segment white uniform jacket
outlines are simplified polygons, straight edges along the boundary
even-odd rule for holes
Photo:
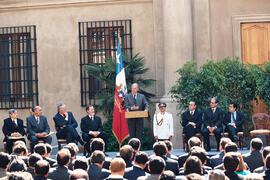
[[[153,123],[153,130],[154,136],[157,136],[159,140],[160,139],[169,139],[169,136],[173,136],[174,135],[173,126],[173,118],[171,113],[165,112],[162,116],[161,112],[157,112],[154,114]]]

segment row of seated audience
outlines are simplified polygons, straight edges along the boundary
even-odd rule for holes
[[[114,180],[122,179],[135,180],[153,180],[198,179],[221,180],[230,179],[234,180],[245,179],[259,179],[270,179],[270,146],[263,147],[262,139],[258,138],[252,139],[250,143],[250,152],[242,155],[238,150],[237,145],[228,138],[225,137],[220,140],[220,152],[212,157],[208,156],[199,138],[191,137],[188,142],[189,152],[178,156],[173,155],[173,144],[169,141],[163,141],[155,142],[153,146],[153,155],[149,156],[147,153],[140,151],[141,144],[139,139],[133,138],[125,145],[121,147],[118,155],[113,159],[105,156],[105,142],[100,138],[94,138],[90,145],[91,156],[88,158],[78,155],[79,149],[75,143],[70,143],[64,146],[61,150],[57,152],[56,159],[50,158],[52,150],[51,144],[39,143],[34,147],[34,153],[29,155],[24,141],[16,141],[13,147],[13,151],[11,155],[0,151],[0,180],[8,179],[9,180],[29,180],[33,179],[38,180],[49,179],[56,180],[69,179],[73,180],[78,179],[103,180],[101,179]]]

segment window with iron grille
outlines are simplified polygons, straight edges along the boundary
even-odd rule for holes
[[[15,108],[17,109],[30,108],[38,104],[38,86],[37,63],[36,40],[36,26],[18,26],[16,27],[1,27],[0,30],[0,109],[4,109]]]
[[[79,31],[80,65],[81,89],[81,105],[85,106],[89,104],[95,104],[95,94],[105,85],[100,82],[92,76],[88,74],[88,72],[84,70],[83,66],[87,64],[94,63],[98,65],[102,65],[104,63],[105,57],[116,57],[117,46],[118,40],[118,35],[121,39],[121,44],[122,54],[129,54],[132,58],[132,41],[131,20],[116,20],[112,21],[99,21],[83,22],[79,22]]]

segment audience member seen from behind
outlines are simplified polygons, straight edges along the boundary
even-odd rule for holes
[[[95,150],[97,151],[92,152],[91,157],[89,159],[89,163],[90,165],[88,171],[89,178],[92,180],[98,180],[107,178],[110,174],[110,171],[106,169],[102,168],[105,160],[105,156],[103,152],[99,150]]]
[[[45,160],[39,160],[35,165],[35,170],[36,178],[35,176],[34,180],[43,180],[47,179],[47,178],[49,171],[50,167],[49,162],[48,162]]]
[[[133,160],[132,162],[133,156],[133,148],[129,145],[125,145],[121,147],[120,150],[120,157],[123,158],[126,164],[127,169],[128,167],[132,167],[133,165]]]
[[[0,163],[1,161],[0,166],[0,178],[6,177],[7,175],[7,171],[9,164],[11,160],[10,155],[6,153],[2,152],[0,152]]]
[[[169,170],[164,171],[161,175],[160,174],[159,180],[175,180],[176,178],[175,174],[171,171]]]
[[[250,171],[248,171],[244,161],[241,153],[237,152],[237,155],[239,159],[239,164],[238,168],[236,172],[236,174],[241,175],[246,175],[250,173]]]
[[[230,179],[235,180],[241,180],[241,175],[236,174],[236,172],[239,166],[239,163],[240,161],[236,152],[228,152],[230,153],[226,153],[223,160],[223,164],[224,166],[225,172],[224,172],[226,176]]]
[[[262,155],[263,163],[264,161],[264,166],[262,166],[254,170],[254,173],[263,173],[266,169],[266,157],[269,153],[270,155],[270,146],[266,146],[268,147],[264,147]]]
[[[111,174],[108,178],[105,179],[108,180],[121,180],[125,178],[123,178],[126,166],[126,165],[125,161],[121,158],[114,158],[111,162],[110,168]]]
[[[71,172],[69,179],[70,180],[88,180],[89,178],[87,172],[81,169],[75,169],[75,170]]]
[[[193,173],[200,174],[198,175],[203,175],[203,172],[202,163],[198,157],[194,156],[190,156],[186,161],[184,165],[184,174],[187,175]]]

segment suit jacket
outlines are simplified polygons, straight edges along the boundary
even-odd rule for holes
[[[142,169],[139,167],[135,165],[136,166],[133,166],[128,168],[127,167],[125,171],[124,178],[125,178],[129,180],[137,180],[138,177],[147,175],[149,173],[147,173]]]
[[[262,154],[258,151],[253,151],[251,152],[243,155],[244,162],[245,161],[249,167],[251,172],[252,172],[257,168],[265,165],[264,164],[264,163],[262,159]]]
[[[262,173],[264,180],[270,180],[270,169],[266,169],[264,173]]]
[[[181,155],[178,157],[178,162],[179,168],[182,168],[185,162],[190,155],[190,153],[186,153]]]
[[[127,160],[129,161],[125,161],[126,165],[126,168],[132,167],[133,165],[133,161],[131,160]]]
[[[179,166],[177,161],[166,157],[161,157],[165,160],[166,164],[165,170],[169,170],[173,172],[174,172],[175,175],[179,175]]]
[[[105,160],[103,164],[103,168],[107,169],[108,170],[109,170],[110,164],[112,160],[113,159],[109,157],[105,157]]]
[[[35,174],[34,169],[33,169],[29,167],[28,167],[26,171],[27,172],[31,174],[34,179],[36,175]]]
[[[178,157],[170,153],[168,153],[167,156],[167,158],[169,158],[177,161],[178,159]]]
[[[47,157],[43,157],[43,159],[47,161],[48,163],[49,161],[50,167],[51,168],[58,166],[57,165],[57,161],[54,159]]]
[[[27,130],[28,136],[35,136],[33,135],[37,133],[41,133],[45,132],[49,134],[50,132],[50,128],[48,124],[47,119],[46,117],[42,115],[39,117],[40,121],[40,123],[38,124],[36,119],[34,115],[27,117]]]
[[[67,167],[63,166],[58,166],[58,167],[50,169],[49,173],[48,178],[53,180],[68,179],[69,179],[69,177],[71,172]]]
[[[126,95],[124,100],[125,108],[126,109],[130,110],[128,111],[134,111],[130,109],[132,108],[131,107],[135,105],[136,106],[139,106],[139,109],[135,111],[141,111],[145,110],[149,111],[149,107],[145,97],[143,94],[137,93],[136,104],[136,105],[134,103],[134,99],[132,94],[130,94]]]
[[[13,133],[17,132],[21,134],[23,137],[25,134],[24,126],[23,124],[23,120],[18,118],[17,119],[17,126],[15,127],[13,123],[11,118],[8,118],[4,120],[4,124],[2,129],[3,133],[5,136],[4,141],[6,140],[7,136],[9,136]]]
[[[200,131],[202,123],[202,112],[197,110],[195,110],[193,115],[191,117],[190,112],[188,109],[187,111],[185,111],[182,115],[182,121],[181,123],[184,128],[189,122],[194,122],[196,125],[196,129],[198,129]],[[185,133],[184,130],[183,133]]]
[[[217,107],[214,114],[213,115],[212,110],[211,108],[207,108],[204,112],[204,119],[203,117],[204,128],[207,128],[207,126],[213,127],[216,126],[218,128],[222,128],[223,116],[223,112],[221,108]]]
[[[78,125],[77,122],[74,117],[72,113],[73,112],[68,112],[68,120],[64,120],[66,119],[61,115],[58,113],[53,117],[54,123],[55,121],[55,126],[58,132],[60,129],[61,131],[61,127],[69,125],[75,128],[77,128]]]
[[[235,123],[237,127],[237,129],[241,131],[243,130],[242,127],[242,126],[244,122],[244,114],[242,112],[238,111],[236,111],[236,117],[235,121],[236,121]],[[231,124],[231,113],[229,112],[228,111],[225,115],[224,120],[224,124],[227,126],[230,122]]]
[[[213,168],[223,163],[224,151],[220,152],[216,155],[214,156],[213,156],[210,158],[212,167]]]
[[[35,176],[34,180],[48,180],[48,178],[41,176]]]
[[[102,168],[101,168],[98,166],[94,164],[91,164],[88,170],[88,172],[89,180],[98,180],[107,178],[110,175],[110,171],[106,169]]]
[[[103,131],[101,118],[98,116],[94,115],[94,119],[92,121],[88,115],[86,116],[81,119],[81,123],[80,126],[83,133],[89,134],[89,131],[97,131],[101,132]]]

